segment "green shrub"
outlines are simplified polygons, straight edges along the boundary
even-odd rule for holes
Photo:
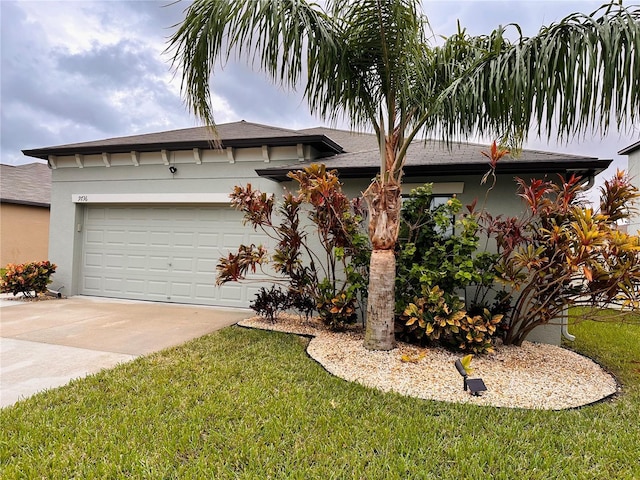
[[[477,315],[468,315],[461,300],[448,294],[437,286],[425,292],[406,307],[401,317],[405,325],[401,335],[405,340],[427,344],[436,343],[449,348],[477,353],[487,353],[493,351],[493,340],[503,316],[499,315],[493,315],[486,309]]]
[[[479,306],[493,287],[496,276],[494,269],[497,255],[486,252],[477,253],[479,243],[477,214],[460,215],[462,204],[456,197],[449,199],[444,204],[435,205],[430,183],[411,191],[410,195],[403,205],[401,226],[397,251],[396,306],[397,321],[396,328],[398,337],[405,341],[415,343],[438,343],[446,347],[465,351],[484,352],[491,348],[493,336],[498,333],[496,312],[484,314],[492,309]],[[465,303],[459,297],[459,293],[472,286],[477,292],[472,302],[473,314],[467,314]]]
[[[0,282],[0,290],[3,293],[12,293],[14,296],[20,293],[27,297],[32,297],[47,291],[47,287],[51,282],[50,276],[56,271],[56,265],[48,261],[40,261],[21,264],[17,265],[13,264],[8,264],[2,274]]]
[[[396,290],[399,295],[398,301],[409,300],[422,292],[422,286],[426,285],[430,288],[437,285],[445,291],[452,293],[457,289],[463,288],[476,280],[477,269],[474,263],[474,255],[478,248],[479,240],[477,233],[479,227],[475,217],[470,215],[458,217],[462,209],[462,203],[456,198],[450,198],[443,204],[436,206],[431,184],[426,184],[411,191],[409,197],[403,204],[402,216],[397,253],[397,271]],[[399,308],[397,312],[401,312],[403,308]]]
[[[335,330],[339,330],[345,327],[346,325],[355,323],[357,319],[358,300],[353,289],[348,288],[336,294],[330,282],[325,279],[319,285],[319,291],[317,307],[318,313],[324,324]]]

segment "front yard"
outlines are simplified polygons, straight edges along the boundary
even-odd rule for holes
[[[38,395],[0,411],[0,478],[25,478],[436,478],[627,479],[640,478],[640,421],[640,328],[636,325],[583,322],[570,329],[578,337],[575,348],[605,364],[623,384],[623,392],[612,401],[574,410],[538,411],[483,407],[419,400],[373,390],[331,376],[304,353],[307,340],[296,336],[231,327],[209,336]]]

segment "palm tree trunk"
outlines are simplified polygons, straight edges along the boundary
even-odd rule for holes
[[[395,347],[394,320],[395,292],[394,292],[396,263],[394,250],[373,250],[370,263],[370,273],[367,309],[367,321],[364,345],[369,350],[390,350]]]
[[[382,184],[378,181],[374,181],[363,195],[369,206],[369,234],[373,249],[370,262],[366,328],[364,347],[371,350],[392,350],[395,346],[394,324],[396,259],[394,251],[398,236],[401,204],[401,190],[398,185],[391,183]]]

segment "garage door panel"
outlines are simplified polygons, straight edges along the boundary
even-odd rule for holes
[[[133,296],[142,295],[145,293],[146,287],[146,282],[141,279],[127,279],[124,283],[124,289],[122,287],[122,282],[121,280],[120,290],[123,290],[127,293]]]
[[[130,246],[144,246],[148,244],[148,232],[139,230],[135,230],[129,229],[127,236],[127,244]]]
[[[175,273],[185,273],[190,274],[194,273],[194,259],[187,257],[176,257],[174,256],[171,262],[171,271]]]
[[[194,298],[200,302],[203,303],[211,302],[211,298],[219,301],[219,290],[214,284],[204,283],[196,283],[194,291]]]
[[[198,248],[205,249],[209,249],[209,250],[213,249],[218,250],[219,238],[218,234],[208,233],[198,233],[197,238],[197,244]]]
[[[85,275],[83,278],[83,289],[85,293],[93,292],[95,294],[100,293],[102,285],[102,279],[101,277]]]
[[[170,292],[169,296],[172,301],[187,301],[193,297],[193,284],[191,283],[172,282],[170,286]]]
[[[169,285],[167,281],[149,280],[147,283],[147,290],[150,294],[154,295],[158,295],[165,296],[167,295]]]
[[[94,208],[87,210],[86,215],[86,216],[88,220],[104,220],[106,217],[107,210],[106,210],[102,208]]]
[[[122,289],[122,278],[115,276],[117,277],[104,277],[103,283],[103,287],[104,291],[111,294],[120,292]]]
[[[196,238],[194,232],[176,231],[173,236],[173,247],[182,247],[193,248],[196,246],[195,239]]]
[[[146,266],[146,257],[142,255],[136,255],[130,254],[127,258],[128,263],[127,264],[127,268],[131,270],[138,271],[145,271],[147,267]]]
[[[90,229],[85,229],[85,244],[90,245],[103,245],[104,241],[104,231],[100,230]]]
[[[125,244],[124,240],[126,235],[126,231],[122,229],[112,229],[105,232],[104,239],[104,243],[107,245],[120,246],[124,246]]]
[[[239,303],[243,300],[243,290],[242,286],[238,285],[234,285],[226,284],[226,285],[219,287],[220,296],[226,300],[230,302]]]
[[[84,256],[84,263],[85,267],[102,267],[103,261],[103,255],[100,253],[86,253]]]
[[[124,254],[106,254],[104,258],[105,258],[105,267],[110,268],[118,268],[120,269],[125,267],[126,258]]]
[[[150,231],[149,234],[149,245],[158,247],[168,247],[170,244],[171,233],[164,231]]]
[[[217,256],[216,259],[204,259],[200,258],[196,260],[196,272],[202,274],[215,274],[218,261]]]
[[[256,234],[241,224],[241,213],[226,207],[160,207],[86,206],[82,262],[81,293],[92,295],[121,298],[246,307],[252,298],[246,285],[232,284],[216,287],[216,266],[220,257],[237,249],[240,244],[264,243],[265,237]]]
[[[169,268],[169,256],[149,256],[148,269],[151,272],[168,272]]]
[[[137,209],[127,209],[116,207],[110,207],[112,208],[105,209],[102,217],[107,220],[112,221],[122,220],[131,218],[133,220],[136,216]]]
[[[246,242],[244,235],[238,234],[230,234],[232,233],[223,235],[223,242],[222,248],[229,250],[234,250],[238,248],[238,246]]]
[[[249,302],[253,300],[260,289],[261,289],[262,285],[261,285],[254,284],[247,286],[246,290],[247,298],[247,302]]]

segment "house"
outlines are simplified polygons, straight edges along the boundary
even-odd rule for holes
[[[47,164],[37,162],[18,166],[0,164],[0,266],[5,266],[10,263],[16,264],[34,261],[48,260],[49,226],[51,183],[51,172]]]
[[[636,187],[640,189],[640,141],[639,141],[619,151],[618,154],[628,156],[628,165],[627,172],[631,179],[631,181]],[[640,203],[636,207],[636,211],[634,217],[631,218],[629,223],[627,226],[627,232],[634,235],[636,231],[640,236]]]
[[[259,284],[227,284],[219,288],[215,286],[216,266],[219,258],[242,243],[269,244],[269,239],[242,224],[241,214],[229,207],[229,193],[235,185],[250,183],[256,189],[279,195],[287,188],[296,188],[287,177],[288,172],[318,161],[338,170],[348,195],[356,196],[366,188],[379,169],[379,155],[375,136],[321,127],[301,130],[292,130],[242,121],[217,126],[218,144],[213,144],[210,129],[202,127],[27,150],[25,155],[48,161],[52,171],[52,203],[50,259],[58,265],[54,288],[64,287],[65,293],[158,301],[237,307],[246,307],[260,288]],[[465,203],[484,196],[487,188],[479,183],[488,168],[486,158],[479,153],[488,146],[472,144],[453,144],[450,149],[438,141],[415,141],[409,150],[405,169],[405,189],[428,182],[434,182],[434,193],[445,196],[456,195]],[[607,167],[611,160],[527,150],[517,160],[504,158],[498,168],[498,184],[487,201],[488,210],[515,215],[524,209],[515,196],[514,174],[525,178],[557,173],[577,173],[588,181]]]

